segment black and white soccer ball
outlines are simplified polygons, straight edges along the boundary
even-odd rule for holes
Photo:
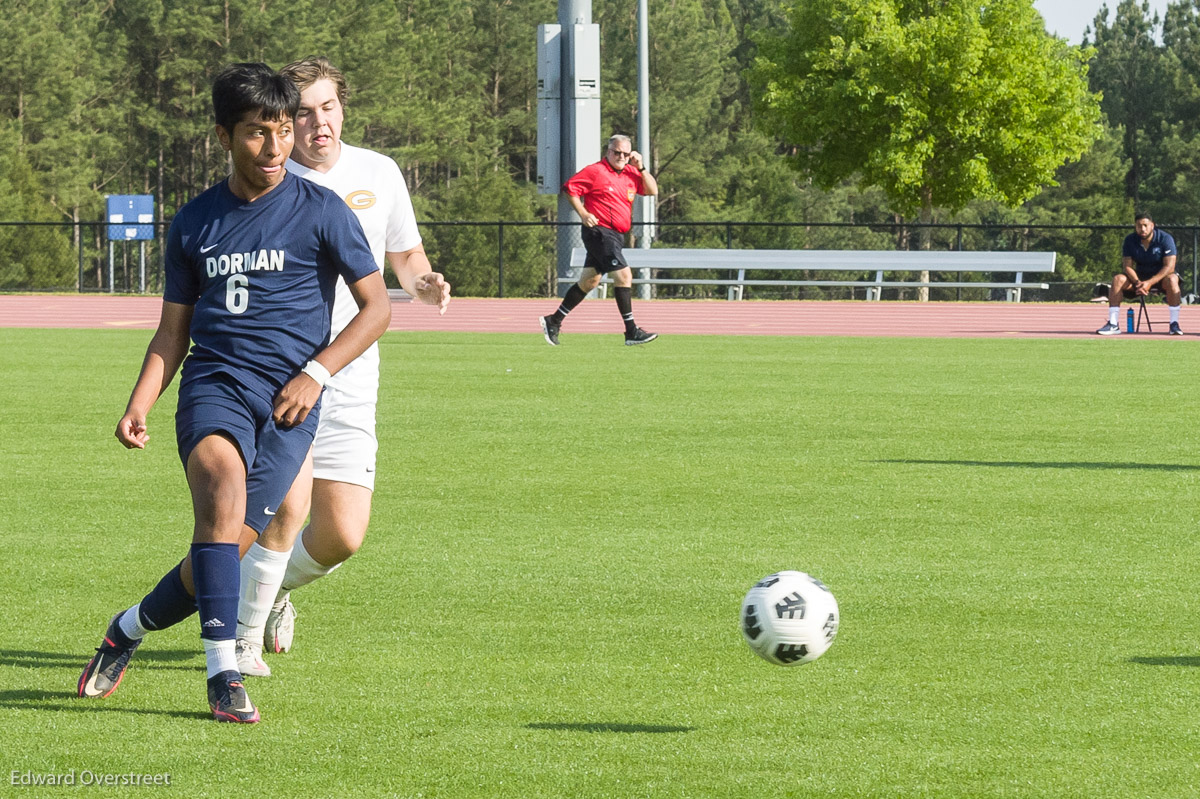
[[[763,578],[750,589],[742,603],[741,614],[742,633],[750,647],[756,654],[771,663],[784,666],[796,666],[815,660],[829,648],[837,633],[839,622],[837,601],[829,588],[814,577],[800,571],[782,571]]]

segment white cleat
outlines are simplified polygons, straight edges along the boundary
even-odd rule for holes
[[[290,594],[284,594],[281,600],[273,606],[267,619],[264,634],[264,649],[273,653],[285,653],[291,650],[294,636],[294,621],[297,615],[296,609],[290,601]]]
[[[262,647],[246,639],[239,638],[236,642],[236,657],[239,672],[244,676],[266,677],[271,675],[270,667],[262,660]]]

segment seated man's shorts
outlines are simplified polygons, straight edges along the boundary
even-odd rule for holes
[[[1140,269],[1136,270],[1139,281],[1145,281],[1155,276],[1159,272],[1158,267],[1143,271]],[[1130,283],[1126,283],[1122,293],[1125,299],[1129,300],[1133,300],[1137,299],[1137,291]],[[1171,278],[1170,274],[1150,290],[1150,294],[1166,294],[1164,284]]]
[[[180,457],[186,470],[189,456],[199,442],[209,435],[224,434],[236,443],[247,469],[246,485],[247,491],[246,524],[260,534],[288,492],[312,445],[320,414],[320,403],[308,414],[303,423],[291,428],[279,427],[272,418],[273,406],[271,401],[235,383],[231,378],[218,375],[181,384],[176,419],[177,440]]]
[[[583,225],[581,236],[587,255],[584,266],[592,268],[598,273],[603,274],[629,267],[623,255],[624,235],[612,229],[598,225],[590,228]]]

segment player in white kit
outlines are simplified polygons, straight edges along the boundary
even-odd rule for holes
[[[291,648],[295,614],[289,592],[328,574],[358,550],[368,527],[374,482],[377,447],[375,415],[379,381],[379,346],[374,346],[327,381],[323,395],[323,410],[310,457],[272,521],[242,560],[237,633],[238,664],[243,675],[268,676],[271,671],[261,658],[262,650],[285,652]],[[383,154],[346,144],[340,139],[347,88],[344,76],[324,57],[309,57],[280,69],[301,91],[301,107],[295,121],[295,146],[286,170],[335,191],[357,215],[379,267],[389,266],[406,292],[444,313],[450,301],[450,287],[441,274],[433,271],[422,245],[405,180],[396,162]],[[353,317],[358,308],[345,285],[339,280],[332,321],[333,336]],[[311,510],[310,524],[300,531]]]

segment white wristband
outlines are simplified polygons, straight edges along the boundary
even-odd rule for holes
[[[330,371],[319,362],[314,359],[307,362],[301,371],[313,379],[317,384],[323,388],[331,376]]]

